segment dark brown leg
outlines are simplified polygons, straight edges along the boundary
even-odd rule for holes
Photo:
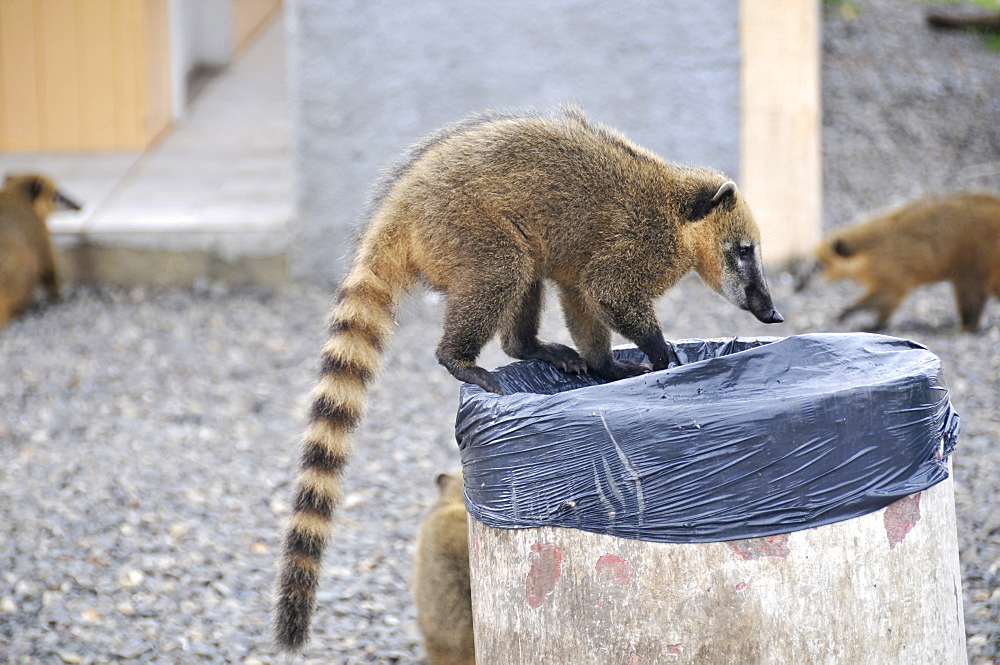
[[[586,363],[574,349],[561,344],[543,342],[537,337],[544,289],[541,282],[535,282],[528,289],[518,306],[511,310],[510,318],[501,331],[501,346],[509,356],[519,359],[539,359],[549,363],[563,371],[571,373],[580,373],[586,371]]]

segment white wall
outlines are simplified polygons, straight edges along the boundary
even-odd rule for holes
[[[182,117],[189,101],[187,83],[188,75],[197,65],[224,66],[230,62],[232,51],[232,36],[231,0],[171,0],[169,4],[171,40],[171,79],[174,120]]]

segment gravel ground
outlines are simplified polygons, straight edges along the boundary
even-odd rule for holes
[[[35,309],[0,332],[0,523],[9,526],[0,543],[0,663],[270,663],[267,599],[296,461],[295,445],[302,427],[329,300],[328,292],[302,286],[260,291],[205,284],[183,291],[72,286],[60,306]],[[923,191],[981,186],[1000,192],[1000,55],[973,36],[926,31],[920,20],[926,5],[909,0],[858,1],[855,19],[827,8],[824,41],[826,223],[830,227]],[[403,305],[383,376],[371,393],[369,415],[357,435],[358,452],[347,475],[346,503],[327,562],[312,644],[299,663],[417,663],[423,657],[407,587],[415,525],[434,497],[433,475],[458,463],[452,428],[459,386],[433,359],[441,318],[441,303],[418,294]],[[950,290],[939,284],[913,293],[896,315],[890,333],[918,340],[940,356],[964,430],[953,461],[970,662],[1000,664],[1000,445],[1000,302],[989,303],[980,335],[960,334]],[[789,334],[821,330],[848,330],[832,317],[858,294],[852,285],[819,285],[794,294],[791,274],[771,271],[772,291],[787,323],[768,327],[733,309],[691,277],[662,299],[659,309],[667,338]],[[550,339],[569,341],[551,306],[544,329]],[[486,367],[507,362],[494,342],[482,356]]]

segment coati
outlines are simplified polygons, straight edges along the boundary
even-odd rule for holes
[[[39,283],[51,298],[58,298],[59,292],[54,254],[46,221],[49,214],[58,209],[80,210],[80,206],[63,195],[48,178],[35,174],[7,175],[0,191],[0,327],[6,325],[10,319],[28,304]]]
[[[985,193],[959,193],[946,196],[927,196],[853,226],[838,231],[825,238],[815,251],[817,262],[797,285],[799,289],[804,287],[812,273],[824,270],[828,280],[853,279],[865,285],[866,293],[838,316],[840,321],[861,310],[872,310],[877,314],[872,330],[882,329],[910,290],[921,285],[943,281],[952,282],[963,329],[974,332],[978,327],[982,312],[991,292],[1000,298],[1000,197]]]
[[[475,656],[470,581],[467,514],[463,498],[463,478],[460,472],[439,474],[436,481],[440,492],[437,501],[419,528],[414,560],[412,590],[418,614],[418,622],[424,637],[425,647],[430,665],[475,665]]]
[[[954,16],[933,12],[927,14],[926,19],[929,24],[937,28],[982,29],[996,31],[1000,31],[1000,11],[984,13],[971,16]]]
[[[578,107],[565,107],[555,115],[484,113],[449,126],[414,145],[376,184],[366,215],[366,227],[333,309],[310,414],[276,588],[275,637],[281,650],[297,650],[306,642],[324,548],[330,536],[332,513],[340,498],[341,476],[351,451],[350,434],[362,417],[367,387],[375,376],[393,324],[393,309],[408,289],[422,282],[445,295],[444,331],[435,355],[454,377],[498,394],[503,391],[495,376],[475,363],[481,348],[498,332],[504,352],[517,359],[542,359],[567,372],[589,371],[609,381],[668,367],[671,359],[653,308],[653,300],[694,269],[712,289],[766,323],[781,322],[762,271],[759,228],[737,186],[718,171],[668,164],[615,131],[589,120]],[[537,339],[545,279],[555,282],[575,349]],[[649,365],[616,361],[611,354],[611,330],[635,342],[651,361]]]

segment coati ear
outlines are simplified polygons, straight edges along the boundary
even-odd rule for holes
[[[441,473],[436,477],[435,481],[438,486],[440,490],[443,490],[448,482],[449,482],[452,476],[447,473]]]
[[[736,184],[732,181],[727,181],[721,185],[719,189],[712,198],[713,207],[718,205],[727,198],[734,198],[737,190]]]
[[[44,182],[42,178],[36,176],[30,179],[29,191],[30,197],[32,201],[36,200],[43,192],[44,186]]]
[[[839,256],[844,257],[850,257],[853,253],[848,247],[846,243],[842,239],[838,239],[833,242],[832,248],[833,252]]]
[[[687,217],[691,221],[697,221],[703,218],[719,206],[731,204],[735,199],[737,188],[733,181],[726,181],[715,192],[710,188],[702,189],[694,198],[689,208]]]

